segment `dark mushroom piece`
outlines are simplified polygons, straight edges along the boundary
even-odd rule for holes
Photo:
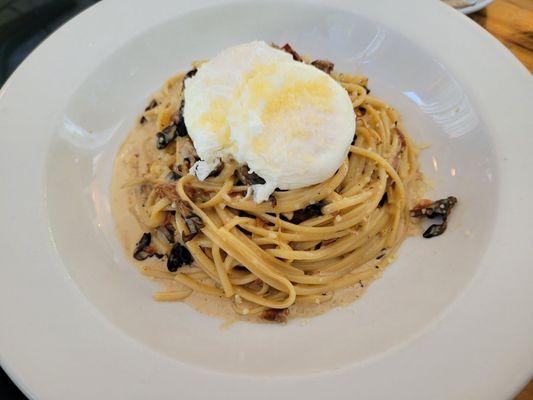
[[[302,222],[311,218],[323,215],[321,208],[325,205],[323,201],[313,204],[307,206],[303,209],[295,211],[292,218],[290,222],[294,224],[298,224]]]
[[[159,258],[163,258],[163,255],[156,253],[154,249],[150,246],[152,237],[150,232],[145,232],[142,236],[138,243],[136,245],[133,255],[134,259],[141,261],[145,260],[150,257],[155,256]]]
[[[177,242],[172,248],[168,256],[167,265],[167,269],[171,272],[175,272],[181,267],[185,265],[190,265],[193,260],[191,255],[188,249]]]
[[[184,77],[184,80],[192,77],[196,74],[198,70],[196,69],[198,68],[193,68],[187,72]]]
[[[167,147],[177,136],[177,127],[175,124],[171,124],[161,131],[156,134],[156,145],[157,149],[161,150]]]
[[[240,182],[241,183],[245,185],[264,184],[265,180],[255,173],[251,173],[249,172],[249,168],[246,166],[242,166],[236,170],[237,177]]]
[[[223,162],[219,162],[219,163],[216,167],[208,176],[209,177],[216,177],[221,173],[224,168],[224,164]]]
[[[186,242],[190,240],[196,236],[205,225],[202,219],[197,215],[193,213],[186,217],[184,217],[185,224],[186,224],[188,228],[190,233],[189,234],[184,236],[183,238],[184,242]]]
[[[175,171],[173,170],[172,170],[165,176],[165,180],[170,182],[179,180],[181,177],[181,175]]]
[[[378,208],[379,208],[383,207],[388,200],[388,196],[387,191],[385,191],[379,203],[378,204]]]
[[[448,198],[438,200],[428,204],[424,202],[409,212],[412,217],[421,217],[434,218],[438,216],[447,217],[457,202],[457,198],[453,196],[446,197]]]
[[[203,221],[197,214],[193,213],[189,205],[182,201],[179,201],[177,205],[178,205],[178,210],[180,214],[184,219],[184,221],[189,231],[189,234],[183,236],[182,238],[184,242],[189,241],[195,237],[205,225]]]
[[[439,224],[433,224],[431,225],[424,231],[423,236],[425,238],[430,238],[438,236],[444,233],[447,227],[447,222],[443,220],[443,223]]]
[[[177,136],[181,137],[188,136],[188,133],[187,128],[185,124],[183,114],[184,104],[184,100],[183,98],[178,111],[174,114],[172,119],[177,128]]]
[[[173,244],[175,241],[175,230],[174,226],[170,223],[166,223],[166,224],[159,226],[157,229],[165,238],[168,242],[168,243]]]
[[[387,250],[386,248],[382,248],[376,257],[376,260],[380,260],[382,258],[387,254]]]
[[[441,224],[432,224],[423,234],[423,238],[430,238],[438,236],[445,232],[447,225],[447,220],[453,208],[457,202],[457,198],[453,196],[449,196],[449,197],[432,202],[428,200],[424,201],[412,210],[410,212],[411,217],[418,217],[416,218],[425,217],[431,219],[439,217],[443,220]]]

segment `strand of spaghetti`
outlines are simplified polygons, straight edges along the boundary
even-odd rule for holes
[[[403,183],[397,173],[391,165],[384,159],[379,155],[374,152],[361,148],[353,146],[351,146],[350,151],[355,154],[366,157],[373,160],[384,168],[390,177],[393,179],[397,186],[397,190],[399,191],[401,202],[405,197],[405,191]]]
[[[161,211],[171,203],[169,199],[165,198],[161,198],[152,208],[148,221],[148,226],[151,228],[155,228],[161,225],[165,218],[165,214]]]
[[[237,274],[233,273],[229,276],[230,281],[232,285],[245,285],[253,282],[259,278],[252,273],[247,272],[249,273],[243,273],[237,276],[235,275]]]
[[[224,163],[222,171],[217,175],[219,176],[211,177],[207,178],[206,182],[211,183],[222,183],[231,178],[232,178],[234,174],[237,167],[236,162],[232,161]]]
[[[342,220],[336,224],[328,226],[311,227],[301,224],[295,224],[285,221],[281,221],[280,223],[283,228],[293,231],[303,233],[329,233],[352,228],[363,220],[373,208],[375,208],[380,199],[372,198],[373,201],[368,204],[363,204],[355,207],[354,209],[343,215]],[[261,218],[273,223],[275,218],[267,214],[260,214]],[[385,185],[385,179],[381,184]]]
[[[156,270],[146,266],[142,266],[140,270],[141,274],[145,276],[153,278],[162,279],[173,280],[175,276],[175,273],[172,273],[165,271]]]
[[[410,222],[409,209],[416,200],[412,186],[420,177],[417,166],[417,151],[406,134],[396,111],[385,103],[368,94],[366,77],[339,74],[333,70],[332,75],[347,91],[357,114],[357,127],[355,140],[344,162],[332,177],[314,186],[274,193],[275,202],[254,203],[245,193],[249,186],[234,186],[236,161],[225,162],[218,174],[201,182],[188,173],[188,164],[182,164],[185,146],[191,146],[188,138],[181,138],[162,152],[156,149],[151,136],[139,141],[139,155],[135,161],[136,179],[123,186],[134,194],[133,208],[141,226],[152,233],[152,244],[160,253],[167,253],[170,246],[157,227],[166,222],[174,199],[160,198],[158,187],[165,184],[168,173],[173,170],[183,175],[176,184],[177,195],[202,219],[204,226],[198,235],[185,244],[194,259],[195,268],[185,267],[177,274],[145,267],[140,273],[158,279],[173,280],[186,288],[155,293],[154,298],[163,301],[173,301],[185,298],[194,291],[230,299],[236,312],[243,315],[256,315],[268,308],[286,308],[295,303],[305,306],[331,301],[336,290],[364,282],[380,274],[407,234]],[[167,123],[181,102],[181,94],[176,93],[182,83],[183,74],[167,81],[160,93],[154,95],[159,105],[144,113],[151,127],[161,127]],[[321,214],[297,223],[290,222],[300,210],[319,202]],[[171,221],[180,237],[190,233],[181,215],[176,212]],[[200,203],[187,195],[188,188],[200,189],[210,194],[209,200]]]
[[[199,267],[215,282],[220,283],[219,276],[216,270],[216,268],[213,262],[204,252],[200,247],[197,242],[196,237],[194,239],[186,243],[186,245],[189,251]]]
[[[218,272],[219,280],[226,296],[226,297],[230,297],[234,295],[234,290],[232,285],[224,268],[223,261],[220,253],[220,249],[216,244],[212,248],[213,259],[215,264],[216,270]]]
[[[371,279],[376,273],[375,267],[361,268],[336,280],[324,285],[311,285],[299,284],[295,285],[295,289],[298,296],[307,295],[314,295],[328,291],[332,291],[351,286],[360,281]]]
[[[214,196],[209,200],[205,202],[201,203],[198,204],[198,207],[204,209],[202,208],[207,208],[216,206],[218,204],[223,201],[225,195],[227,195],[231,190],[233,186],[233,179],[229,178],[223,185],[220,189],[215,196]]]
[[[228,272],[237,265],[237,261],[232,257],[228,255],[227,255],[225,259],[224,260],[224,269]]]
[[[186,275],[180,273],[175,276],[175,281],[179,282],[193,290],[203,293],[211,295],[220,296],[224,296],[223,292],[219,289],[211,286],[205,285],[193,279]]]
[[[333,291],[329,291],[327,292],[318,294],[310,295],[302,295],[297,297],[296,304],[315,305],[322,304],[332,300],[333,298],[334,293]]]
[[[300,190],[300,189],[284,192],[279,192],[275,195],[277,203],[276,211],[269,202],[265,202],[258,204],[250,200],[236,200],[228,202],[228,206],[238,210],[267,213],[268,212],[276,212],[280,213],[298,210],[304,208],[312,202],[316,202],[325,198],[331,194],[344,178],[348,168],[348,162],[345,160],[333,177],[320,184]]]
[[[238,295],[247,300],[256,304],[264,306],[268,308],[279,309],[284,309],[290,306],[294,303],[295,297],[289,296],[282,301],[277,301],[269,299],[263,296],[258,295],[244,288],[240,287],[236,287],[235,290]]]
[[[294,299],[295,295],[293,286],[287,278],[275,271],[257,254],[256,254],[244,245],[236,238],[228,232],[220,232],[212,231],[210,227],[206,227],[203,232],[215,243],[222,247],[224,251],[236,259],[259,278],[267,283],[271,286],[290,295]]]
[[[193,291],[193,290],[189,288],[187,289],[164,292],[158,292],[154,293],[154,300],[159,301],[179,301],[184,299],[188,297]]]
[[[277,272],[285,275],[289,280],[294,275],[301,275],[302,273],[300,270],[293,268],[290,264],[277,259],[264,252],[263,249],[256,245],[253,240],[245,235],[237,229],[233,229],[233,233],[241,244],[247,248],[251,249],[252,252],[262,258],[265,262],[270,264],[273,269]],[[221,207],[217,207],[216,211],[222,221],[227,222],[231,219],[231,214]]]
[[[330,214],[345,208],[352,207],[361,203],[369,199],[374,194],[370,191],[367,191],[360,194],[349,197],[345,197],[337,201],[335,201],[327,205],[322,208],[322,212],[325,214]]]
[[[271,286],[281,291],[288,293],[290,299],[294,302],[295,295],[294,288],[290,281],[279,273],[275,272],[260,258],[259,259],[250,248],[245,246],[226,230],[217,227],[204,211],[195,205],[185,192],[184,185],[190,178],[186,177],[181,178],[177,183],[177,190],[182,200],[186,201],[192,208],[195,213],[200,216],[206,225],[201,231],[227,253],[242,263],[252,272]]]
[[[276,257],[286,259],[288,258],[298,260],[321,260],[338,256],[348,252],[354,249],[365,241],[367,237],[371,237],[381,231],[388,219],[386,214],[380,211],[380,218],[376,219],[376,222],[370,226],[367,232],[363,232],[355,237],[349,236],[344,237],[338,240],[333,244],[325,248],[320,248],[319,250],[305,251],[286,250],[278,249],[266,249],[267,252]]]
[[[274,240],[284,240],[288,242],[298,242],[316,240],[326,240],[335,239],[346,235],[351,232],[348,230],[341,230],[328,233],[304,233],[306,234],[294,233],[276,232],[257,226],[253,225],[244,221],[241,222],[235,221],[238,225],[247,231],[264,237],[265,239]]]

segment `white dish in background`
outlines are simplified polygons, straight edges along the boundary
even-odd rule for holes
[[[478,11],[484,8],[494,1],[492,0],[480,0],[471,6],[463,7],[462,8],[458,8],[458,12],[459,11],[464,14],[470,14]]]
[[[423,0],[393,1],[226,2],[161,0],[155,4],[136,0],[127,4],[112,0],[97,4],[55,32],[24,62],[0,91],[0,168],[3,186],[0,207],[3,264],[0,273],[0,362],[26,393],[35,398],[183,398],[216,396],[236,398],[322,398],[329,395],[338,398],[440,398],[499,399],[513,395],[533,372],[533,280],[529,229],[533,218],[521,204],[533,194],[527,180],[533,165],[530,155],[532,123],[528,112],[533,102],[532,77],[507,50],[480,28],[441,3]],[[255,39],[291,44],[301,53],[334,61],[339,70],[368,74],[372,91],[402,112],[407,128],[416,140],[433,144],[422,155],[422,168],[435,183],[434,196],[456,194],[461,201],[444,236],[429,241],[414,237],[403,245],[395,262],[358,302],[304,323],[296,319],[285,326],[241,324],[220,331],[220,321],[201,315],[184,304],[156,303],[150,300],[154,284],[138,275],[116,241],[109,209],[108,189],[114,155],[152,92],[170,75],[230,45]]]

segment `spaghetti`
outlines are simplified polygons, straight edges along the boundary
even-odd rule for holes
[[[155,294],[155,300],[166,301],[184,300],[195,294],[201,294],[213,302],[224,302],[232,307],[236,314],[251,319],[259,318],[284,322],[289,311],[311,309],[335,299],[343,289],[354,291],[376,278],[390,262],[396,251],[415,225],[409,211],[417,204],[422,180],[417,161],[418,151],[407,134],[395,109],[369,94],[367,77],[332,72],[332,64],[327,62],[328,72],[349,94],[357,117],[357,129],[347,157],[334,175],[322,183],[306,188],[274,192],[269,201],[257,204],[246,195],[254,176],[231,160],[223,163],[222,167],[203,182],[187,173],[197,158],[190,137],[180,134],[179,122],[184,73],[168,80],[145,111],[134,134],[124,146],[115,166],[115,193],[119,192],[128,199],[128,207],[121,199],[114,208],[128,208],[128,215],[134,215],[144,235],[135,248],[136,259],[145,261],[140,272],[164,283],[164,290]],[[169,126],[178,126],[167,145],[159,149],[154,144],[154,134],[164,135]],[[131,236],[125,239],[130,250],[138,239]],[[324,64],[314,61],[313,65],[319,67]]]

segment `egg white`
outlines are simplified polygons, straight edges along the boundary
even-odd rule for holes
[[[355,132],[355,115],[351,101],[346,91],[331,77],[313,66],[294,61],[291,55],[276,49],[263,42],[256,41],[227,49],[200,67],[196,75],[185,82],[185,97],[184,118],[190,136],[201,160],[190,170],[201,180],[205,179],[221,160],[233,159],[247,166],[265,180],[265,184],[253,186],[254,201],[259,202],[266,200],[275,189],[296,189],[321,182],[332,176],[344,160]]]

